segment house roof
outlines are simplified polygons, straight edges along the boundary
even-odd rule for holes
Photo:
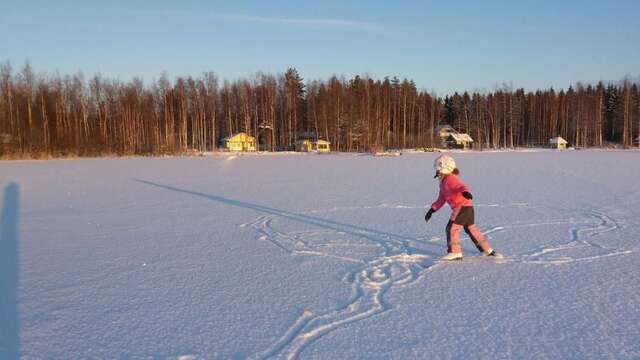
[[[317,144],[324,144],[328,145],[331,143],[329,142],[324,140],[320,140],[320,139],[314,142]]]
[[[441,136],[449,134],[458,134],[459,132],[449,125],[441,125],[436,128],[437,132],[441,134]]]
[[[243,132],[241,132],[229,137],[227,137],[222,140],[227,141],[253,141],[256,139],[255,138]]]
[[[553,137],[555,138],[551,138],[550,141],[551,144],[567,144],[568,142],[564,139],[561,137]]]
[[[459,142],[472,142],[474,141],[468,134],[464,133],[451,133],[450,136],[454,141]]]

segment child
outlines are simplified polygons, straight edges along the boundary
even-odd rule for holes
[[[453,211],[446,228],[448,252],[441,260],[461,260],[463,259],[459,236],[462,229],[468,234],[478,249],[484,255],[501,259],[504,257],[492,249],[484,236],[474,224],[474,211],[471,194],[468,187],[458,178],[459,171],[456,167],[454,159],[450,156],[446,155],[442,155],[435,160],[434,167],[436,171],[434,178],[438,177],[440,181],[440,189],[438,198],[431,206],[424,219],[428,222],[434,212],[438,210],[444,205],[445,201],[449,204]]]

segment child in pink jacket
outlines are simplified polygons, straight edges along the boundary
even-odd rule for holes
[[[454,159],[450,156],[446,155],[442,155],[436,159],[434,166],[436,174],[440,181],[440,190],[438,198],[431,206],[424,219],[428,222],[434,212],[438,211],[446,201],[453,210],[449,221],[446,228],[448,252],[441,260],[463,260],[462,251],[460,245],[460,232],[463,228],[474,243],[477,248],[483,255],[498,258],[503,258],[503,256],[492,249],[484,236],[479,230],[474,223],[474,211],[472,197],[468,187],[458,178],[459,171],[456,167]]]

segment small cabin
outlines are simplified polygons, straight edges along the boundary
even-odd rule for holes
[[[442,147],[451,148],[469,149],[474,140],[468,134],[459,132],[449,125],[441,125],[436,128],[436,131],[440,139],[441,145]]]
[[[228,151],[237,152],[251,152],[256,151],[256,142],[255,138],[243,132],[237,134],[227,138],[223,139],[224,146]]]
[[[319,140],[313,141],[309,139],[304,139],[296,142],[295,147],[296,152],[316,152],[323,153],[330,152],[330,142],[323,140]]]
[[[555,137],[550,139],[549,143],[551,148],[561,150],[565,150],[567,146],[568,142],[564,139],[561,137]]]
[[[634,144],[639,144],[640,146],[640,136],[639,136],[634,140]]]
[[[449,125],[441,125],[436,128],[436,132],[439,138],[440,138],[440,142],[442,147],[447,147],[446,142],[450,135],[452,134],[456,134],[458,133],[454,128]]]
[[[327,153],[331,151],[330,148],[330,142],[323,140],[318,140],[313,143],[314,150],[320,153]]]
[[[302,139],[304,140],[298,140],[295,145],[295,150],[298,152],[310,152],[313,150],[313,146],[314,144],[311,140],[307,139]]]
[[[461,133],[450,133],[445,142],[448,147],[450,148],[469,149],[474,140],[467,134]]]

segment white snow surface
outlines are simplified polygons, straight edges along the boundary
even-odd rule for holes
[[[0,162],[0,183],[3,199],[1,255],[4,262],[2,314],[5,320],[0,338],[0,358],[49,359],[383,359],[640,359],[640,152],[583,151],[485,152],[454,153],[462,178],[474,195],[476,222],[493,247],[507,256],[502,262],[481,257],[466,234],[461,237],[465,260],[448,264],[436,260],[446,252],[445,226],[451,209],[445,206],[426,225],[422,216],[438,194],[432,164],[438,154],[412,153],[390,158],[351,154],[259,156],[218,155],[199,157],[93,159]]]

